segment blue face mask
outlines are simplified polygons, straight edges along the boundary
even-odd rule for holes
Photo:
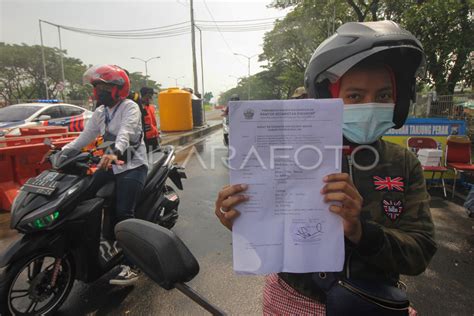
[[[377,140],[388,130],[396,124],[393,123],[394,103],[366,103],[364,104],[352,104],[344,106],[343,117],[343,135],[350,141],[357,144],[371,144]]]

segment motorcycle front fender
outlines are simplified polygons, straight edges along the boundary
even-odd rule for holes
[[[7,248],[0,256],[0,279],[11,264],[23,257],[31,253],[40,249],[62,249],[62,241],[61,237],[57,234],[45,233],[40,233],[34,234],[23,235],[12,243]]]

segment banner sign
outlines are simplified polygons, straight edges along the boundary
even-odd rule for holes
[[[399,129],[390,129],[384,136],[426,136],[430,137],[437,136],[462,135],[466,135],[466,122],[463,120],[452,120],[441,118],[408,118],[404,126]]]

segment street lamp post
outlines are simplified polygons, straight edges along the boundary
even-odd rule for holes
[[[178,80],[184,78],[184,76],[179,77],[175,78],[175,77],[168,76],[168,78],[176,80],[175,81],[175,86],[178,87]]]
[[[42,26],[41,24],[42,20],[39,20],[39,28],[40,32],[41,48],[42,58],[43,70],[44,80],[43,78],[45,89],[46,98],[49,99],[48,85],[47,80],[47,74],[45,57],[44,48],[43,37],[42,30]]]
[[[161,57],[159,56],[155,56],[157,57],[152,57],[148,59],[145,60],[140,58],[135,57],[131,57],[131,59],[134,59],[139,60],[145,63],[145,86],[148,86],[148,81],[147,83],[148,76],[147,63],[152,60],[154,59],[158,59]]]
[[[245,54],[235,53],[234,51],[234,55],[241,56],[247,58],[248,62],[248,94],[248,100],[250,100],[250,59],[254,57],[258,55],[256,54],[251,56],[243,55]]]
[[[44,47],[42,29],[42,23],[45,23],[55,27],[57,27],[58,31],[59,47],[60,57],[60,63],[62,83],[62,89],[64,89],[65,85],[66,85],[63,58],[64,60],[64,53],[62,49],[62,42],[61,38],[60,25],[55,24],[39,19],[39,25],[41,45],[42,59],[44,74],[44,80],[46,91],[46,98],[49,99],[49,94],[47,86],[46,59],[45,61]],[[64,91],[64,90],[61,90],[62,99],[65,100]]]

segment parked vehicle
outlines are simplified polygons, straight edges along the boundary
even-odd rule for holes
[[[11,105],[0,109],[0,136],[11,135],[20,135],[19,128],[43,125],[66,126],[72,132],[78,132],[82,131],[87,120],[92,116],[92,112],[83,108],[71,104],[55,102],[48,99],[48,102],[40,102]]]
[[[8,247],[0,256],[0,315],[52,315],[62,304],[71,290],[74,280],[80,280],[86,283],[93,282],[120,263],[124,256],[114,240],[112,215],[114,207],[115,182],[111,182],[105,185],[92,196],[88,190],[93,181],[92,173],[96,164],[101,160],[90,152],[84,152],[68,149],[49,156],[53,168],[29,180],[23,185],[12,206],[11,227],[24,235]],[[137,218],[170,228],[174,226],[178,217],[179,197],[172,187],[166,184],[166,179],[170,179],[178,189],[183,189],[181,179],[186,177],[183,169],[174,163],[175,154],[173,146],[165,146],[159,151],[155,151],[151,154],[149,170],[143,191],[135,212]]]

